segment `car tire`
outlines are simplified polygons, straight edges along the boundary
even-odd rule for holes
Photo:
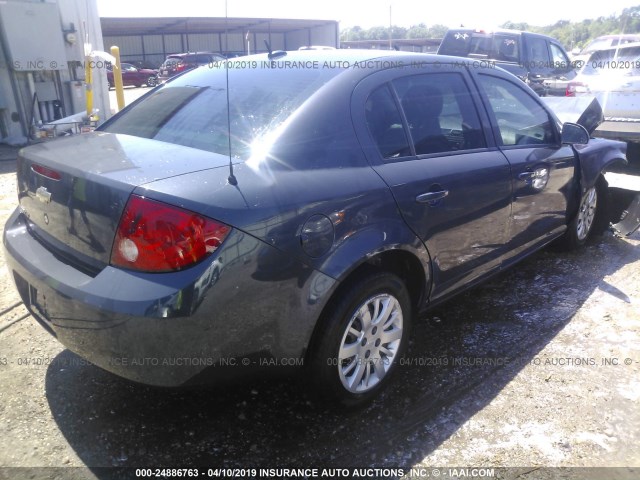
[[[578,210],[569,225],[567,230],[561,240],[561,246],[566,250],[571,250],[576,249],[584,245],[591,236],[595,234],[601,234],[607,229],[608,225],[607,211],[608,207],[608,184],[604,178],[600,177],[596,183],[588,189],[581,197]]]
[[[107,83],[108,90],[112,89],[113,87],[112,83],[108,80]]]
[[[152,76],[149,77],[146,82],[147,86],[152,88],[158,85],[158,81],[157,77],[152,75]]]
[[[374,398],[390,381],[400,359],[406,349],[410,332],[412,315],[411,300],[404,282],[396,275],[386,272],[377,272],[361,277],[339,292],[328,306],[314,337],[316,341],[311,353],[312,373],[309,377],[315,388],[323,397],[334,403],[348,407],[360,406]]]

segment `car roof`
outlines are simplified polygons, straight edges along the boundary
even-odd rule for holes
[[[391,61],[395,60],[408,62],[414,60],[429,61],[442,63],[445,57],[433,54],[388,50],[360,49],[335,49],[333,50],[296,50],[283,52],[279,51],[274,51],[274,55],[271,59],[266,52],[240,58],[244,59],[269,60],[280,62],[292,61],[347,62],[351,64],[381,59]],[[456,57],[451,57],[451,61],[459,62],[463,62],[468,59]]]
[[[274,51],[274,55],[271,59],[266,52],[235,58],[231,61],[250,60],[284,62],[291,61],[348,62],[352,65],[356,63],[379,60],[394,62],[403,62],[407,64],[414,61],[441,64],[449,61],[456,64],[471,63],[478,59],[473,59],[428,53],[389,50],[357,49],[308,50]],[[216,54],[212,52],[190,52],[189,56],[197,53],[206,54]],[[167,57],[181,57],[187,54],[172,54]]]
[[[388,50],[362,49],[338,49],[334,50],[313,50],[275,51],[270,58],[267,52],[229,59],[231,68],[238,71],[254,72],[250,66],[254,63],[267,70],[272,70],[268,63],[273,61],[276,70],[283,72],[290,70],[320,68],[337,68],[363,78],[372,72],[395,68],[417,68],[423,65],[431,65],[441,69],[444,65],[451,64],[457,67],[464,65],[471,67],[478,65],[478,59],[428,53]],[[492,73],[511,75],[498,66],[490,66]],[[221,60],[218,67],[223,69],[226,63]]]
[[[631,42],[608,47],[607,48],[603,48],[596,50],[592,53],[592,55],[597,53],[600,52],[608,52],[624,50],[629,49],[636,48],[640,47],[640,41],[635,41],[637,42]]]
[[[628,39],[639,39],[640,41],[640,34],[607,34],[609,35],[604,35],[596,37],[593,41],[598,40],[617,39],[615,38]]]

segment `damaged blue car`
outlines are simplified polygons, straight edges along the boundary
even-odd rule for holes
[[[625,143],[591,138],[586,126],[562,121],[521,80],[497,68],[479,68],[460,58],[396,52],[338,51],[275,52],[239,58],[191,71],[153,90],[91,133],[26,147],[18,156],[18,206],[3,231],[7,262],[20,295],[35,319],[67,348],[104,369],[137,382],[167,387],[213,381],[222,371],[235,377],[259,367],[301,371],[323,394],[343,404],[355,405],[373,398],[390,380],[409,342],[412,322],[429,308],[492,276],[554,241],[575,249],[610,224],[605,211],[608,187],[603,172],[613,164],[625,161]]]

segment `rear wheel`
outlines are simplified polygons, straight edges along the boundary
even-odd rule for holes
[[[358,280],[345,292],[340,292],[341,298],[329,307],[327,314],[323,316],[321,328],[317,333],[317,340],[312,359],[313,381],[322,394],[332,400],[347,406],[357,406],[372,399],[389,381],[407,345],[411,322],[411,300],[402,279],[390,273],[382,272],[369,275]]]
[[[148,87],[153,87],[157,86],[158,81],[157,77],[152,75],[147,79],[146,83]]]

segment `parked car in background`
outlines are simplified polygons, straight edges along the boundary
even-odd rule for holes
[[[601,105],[604,113],[604,121],[594,133],[600,137],[619,140],[634,144],[632,149],[636,151],[640,142],[640,42],[623,44],[593,52],[575,79],[567,85],[566,95],[571,97],[588,96],[595,96]],[[632,159],[634,169],[640,167],[637,157]]]
[[[606,35],[598,37],[590,41],[581,50],[579,48],[572,50],[572,60],[577,68],[580,69],[588,59],[590,55],[596,51],[610,48],[629,43],[640,42],[640,34],[614,34],[612,35]]]
[[[313,45],[310,45],[306,46],[302,46],[297,49],[302,51],[305,50],[336,50],[336,48],[331,46]]]
[[[182,53],[169,55],[160,67],[159,72],[159,81],[162,83],[177,75],[200,66],[209,65],[213,67],[215,62],[223,61],[227,58],[220,54],[208,52],[198,52],[194,53]]]
[[[459,56],[493,63],[515,75],[526,83],[540,96],[551,95],[564,96],[567,83],[575,77],[576,73],[567,53],[558,41],[548,36],[528,32],[502,29],[496,30],[487,30],[464,28],[456,28],[447,31],[437,52],[440,55]]]
[[[245,57],[250,69],[198,68],[155,89],[90,133],[21,149],[17,166],[18,206],[4,228],[5,259],[22,299],[35,319],[69,349],[106,370],[141,383],[170,386],[204,382],[216,374],[237,376],[262,367],[262,373],[296,367],[319,392],[335,401],[352,406],[373,398],[391,379],[408,344],[413,321],[431,307],[501,271],[555,240],[575,249],[606,225],[607,184],[602,172],[612,163],[625,161],[624,143],[592,138],[582,125],[561,123],[534,92],[514,76],[498,68],[475,68],[470,60],[405,52],[329,50],[284,52]],[[321,68],[288,68],[285,62],[329,65]]]
[[[143,60],[127,60],[127,63],[129,63],[135,66],[136,68],[141,69],[148,69],[158,71],[159,67],[159,63],[153,63],[149,61]]]
[[[146,84],[149,87],[155,87],[158,82],[158,74],[157,70],[145,69],[140,69],[129,63],[121,63],[123,86],[134,86],[139,87]],[[115,87],[115,83],[113,77],[113,71],[110,63],[107,68],[107,72],[108,88],[110,89]]]

